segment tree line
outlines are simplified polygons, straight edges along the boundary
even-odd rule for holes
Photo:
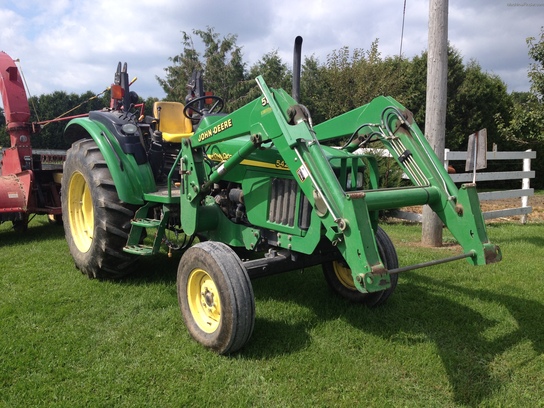
[[[544,27],[539,38],[527,38],[528,52],[533,62],[529,68],[530,92],[508,92],[506,85],[499,76],[483,71],[476,59],[464,63],[462,54],[452,46],[448,46],[448,93],[446,127],[446,146],[453,150],[466,150],[468,141],[468,135],[483,128],[487,128],[489,147],[496,145],[499,150],[532,149],[538,151],[534,168],[544,170],[544,160],[538,160],[544,153]],[[410,59],[397,56],[382,56],[379,50],[379,41],[375,40],[368,49],[343,47],[332,51],[323,62],[314,56],[304,57],[301,79],[301,103],[308,107],[316,124],[368,102],[378,95],[391,95],[413,112],[416,121],[424,132],[427,65],[427,51]],[[223,37],[209,26],[206,30],[194,30],[190,33],[182,32],[182,52],[170,59],[171,65],[165,68],[165,76],[156,78],[166,94],[166,99],[183,101],[187,92],[186,85],[194,69],[202,70],[206,89],[226,98],[228,111],[233,111],[260,95],[253,78],[262,74],[268,85],[289,90],[292,82],[292,72],[276,50],[267,53],[256,63],[248,67],[244,61],[241,48],[236,44],[237,36],[230,34]],[[200,54],[194,45],[195,39],[201,41],[205,50]],[[534,185],[543,189],[544,183],[536,179]],[[511,162],[502,165],[511,166]]]
[[[533,62],[528,69],[531,91],[507,93],[506,85],[499,76],[484,71],[475,59],[464,64],[462,54],[452,46],[448,46],[448,93],[446,127],[446,146],[453,150],[464,150],[467,146],[468,135],[482,128],[488,128],[488,145],[496,144],[500,150],[516,150],[532,148],[537,151],[536,170],[544,167],[544,160],[538,160],[544,153],[544,26],[538,38],[527,38],[528,53]],[[427,55],[426,50],[410,59],[399,56],[382,56],[379,50],[379,41],[375,40],[368,49],[344,47],[331,51],[324,62],[312,55],[303,58],[301,81],[301,103],[307,106],[316,124],[366,103],[378,95],[391,95],[413,112],[416,121],[423,130],[425,110]],[[237,36],[233,34],[222,36],[209,26],[206,30],[194,30],[190,33],[182,32],[180,53],[170,58],[170,65],[164,69],[164,75],[155,77],[166,94],[165,100],[184,102],[187,91],[187,85],[194,69],[202,70],[205,89],[226,100],[225,108],[229,113],[261,95],[253,78],[261,74],[269,86],[289,90],[292,82],[292,70],[275,49],[265,54],[252,66],[244,61],[242,49],[237,43]],[[58,92],[29,98],[34,121],[53,118],[79,105],[71,114],[83,113],[109,105],[109,92],[96,97],[91,91],[80,95]],[[33,139],[33,147],[68,149],[61,136],[65,122],[47,124],[39,137]],[[3,127],[0,131],[0,145],[10,145]],[[148,115],[156,98],[149,98],[145,102]],[[542,188],[544,184],[536,179],[535,186]],[[203,47],[195,47],[195,41],[200,41]]]

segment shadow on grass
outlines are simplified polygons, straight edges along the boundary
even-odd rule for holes
[[[541,231],[544,226],[544,223],[534,224],[528,224],[524,225],[520,224],[512,224],[492,223],[487,225],[487,231],[489,236],[494,236],[493,229],[505,229],[507,228],[518,229],[511,234],[500,234],[500,245],[503,246],[506,244],[523,244],[532,247],[538,247],[540,248],[544,247],[544,236]],[[524,231],[521,234],[520,231]]]
[[[136,260],[133,271],[128,275],[122,278],[113,281],[121,284],[146,285],[152,283],[169,284],[176,285],[177,270],[181,256],[181,253],[174,253],[172,257],[168,257],[166,253],[161,253],[150,256],[144,256]]]
[[[12,246],[22,245],[32,243],[36,243],[40,241],[53,239],[64,238],[64,231],[62,225],[58,225],[53,223],[50,223],[44,218],[39,220],[34,220],[25,231],[15,231],[12,227],[10,222],[6,222],[1,225],[0,236],[0,247],[4,248]]]
[[[493,363],[510,350],[529,340],[536,354],[544,354],[544,341],[541,318],[544,314],[544,303],[513,295],[456,285],[413,272],[401,279],[397,291],[387,304],[377,309],[369,309],[363,306],[350,304],[330,293],[318,268],[312,268],[303,273],[291,272],[252,281],[258,309],[254,332],[249,344],[240,352],[241,357],[251,360],[268,359],[305,349],[311,341],[311,330],[325,322],[341,319],[361,331],[385,339],[384,343],[406,345],[422,342],[429,342],[435,345],[452,389],[454,402],[475,407],[492,395],[509,381],[508,376],[497,375],[493,370]],[[133,274],[116,282],[129,285],[166,284],[175,287],[177,268],[182,254],[176,252],[172,258],[162,254],[139,260]],[[494,332],[498,322],[466,304],[466,297],[506,309],[514,321],[515,327],[498,334]],[[535,231],[503,237],[503,245],[521,244],[544,246],[544,238]],[[30,231],[32,240],[63,236],[62,228],[47,224],[35,227]],[[0,234],[0,246],[10,242],[15,245],[28,242],[29,237],[24,235],[7,236],[11,233],[3,230]],[[301,315],[281,315],[281,308],[293,305],[296,314],[299,310]],[[258,313],[270,299],[273,303],[271,313]],[[369,345],[359,344],[361,350]]]
[[[310,341],[310,330],[324,322],[341,318],[357,329],[380,337],[393,344],[408,345],[421,342],[433,342],[452,386],[454,402],[475,407],[510,380],[492,372],[493,361],[511,349],[529,340],[535,352],[539,354],[544,353],[544,339],[540,317],[544,315],[544,304],[512,295],[506,295],[490,291],[459,286],[415,274],[401,281],[396,293],[387,304],[375,309],[348,303],[331,294],[322,279],[319,272],[302,274],[290,273],[255,281],[254,288],[257,302],[272,299],[277,302],[293,302],[311,311],[309,319],[285,319],[281,321],[257,318],[253,339],[240,353],[247,359],[265,359],[295,351],[306,347]],[[489,318],[465,304],[467,298],[505,307],[515,321],[516,328],[508,330],[506,334],[492,334],[500,322]],[[369,345],[360,344],[361,350]]]
[[[252,281],[256,301],[257,313],[254,332],[249,344],[240,352],[244,357],[252,359],[266,359],[273,358],[278,355],[289,354],[307,347],[310,341],[310,330],[324,321],[337,319],[345,309],[346,305],[350,307],[354,306],[330,294],[319,268],[311,268],[302,273],[294,271],[272,276],[256,279]],[[269,301],[274,301],[273,310],[266,318],[259,314],[259,307]]]
[[[404,326],[403,330],[426,333],[436,345],[453,388],[456,402],[472,405],[476,405],[501,387],[508,378],[498,378],[492,375],[491,366],[495,359],[511,349],[528,340],[536,354],[544,354],[544,339],[540,317],[544,315],[544,303],[508,294],[445,283],[436,279],[414,274],[407,289],[423,300],[411,310],[413,317],[423,314],[426,319],[419,320],[416,327]],[[500,322],[486,318],[478,312],[460,303],[452,301],[439,294],[444,290],[463,297],[504,307],[515,321],[517,328],[502,334],[489,335]],[[520,366],[525,362],[520,361]]]

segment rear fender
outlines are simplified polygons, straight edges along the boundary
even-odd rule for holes
[[[132,155],[124,153],[117,139],[100,123],[87,118],[77,118],[70,121],[66,127],[64,134],[65,138],[69,143],[73,143],[78,140],[86,138],[91,138],[95,141],[105,160],[112,176],[120,200],[130,204],[139,205],[144,204],[143,194],[149,192],[156,191],[156,187],[151,168],[148,162],[138,165]]]

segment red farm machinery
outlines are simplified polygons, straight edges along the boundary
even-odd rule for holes
[[[2,149],[0,165],[1,169],[0,182],[0,223],[7,222],[12,222],[15,230],[26,230],[29,218],[33,214],[48,214],[51,220],[61,221],[61,209],[60,194],[62,167],[65,155],[62,151],[32,150],[31,139],[40,129],[39,125],[31,123],[29,106],[21,74],[19,69],[12,58],[4,52],[0,52],[0,89],[6,122],[6,129],[10,139],[10,146]]]

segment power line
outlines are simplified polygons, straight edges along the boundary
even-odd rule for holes
[[[407,0],[404,0],[403,12],[402,25],[400,43],[399,58],[403,58],[402,57],[403,39],[405,22],[406,8],[406,4]]]

